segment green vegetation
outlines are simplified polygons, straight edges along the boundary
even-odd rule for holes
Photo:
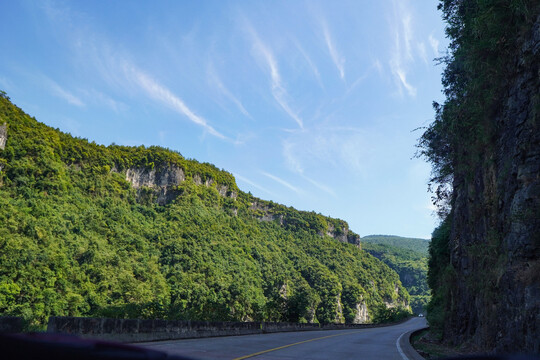
[[[449,262],[450,256],[449,245],[451,224],[448,217],[433,233],[429,251],[429,256],[428,284],[432,291],[432,297],[427,307],[428,312],[427,317],[432,332],[441,337],[446,316],[446,312],[450,310],[447,304],[448,298],[451,297],[451,288],[455,286],[456,278],[453,268]]]
[[[259,200],[239,190],[232,175],[213,166],[184,158],[180,153],[157,147],[104,146],[76,138],[40,123],[12,104],[3,92],[0,97],[0,125],[7,122],[7,142],[0,152],[0,314],[23,316],[33,326],[44,324],[51,315],[130,317],[206,320],[251,320],[317,322],[353,322],[357,314],[357,304],[366,304],[372,321],[395,318],[409,298],[396,273],[380,261],[351,244],[344,244],[324,234],[327,229],[342,231],[345,222]],[[183,170],[187,179],[171,189],[177,197],[163,206],[155,201],[158,188],[149,187],[133,188],[126,178],[126,169],[168,169],[172,164]],[[380,305],[386,302],[398,306],[394,311]],[[220,185],[229,189],[225,195],[219,193]]]
[[[414,314],[425,313],[425,308],[430,298],[429,288],[427,283],[428,261],[428,249],[430,242],[424,239],[397,237],[399,236],[377,235],[371,235],[362,238],[362,248],[369,253],[382,261],[399,274],[400,280],[411,296],[410,306]]]
[[[363,243],[388,245],[394,247],[399,248],[413,252],[422,256],[427,256],[429,247],[430,241],[426,239],[416,238],[410,238],[397,236],[387,235],[368,235],[370,236],[365,236],[361,239]],[[414,257],[416,255],[410,255]]]
[[[426,359],[443,359],[464,357],[468,356],[467,352],[455,347],[451,347],[442,343],[433,337],[433,333],[426,329],[413,333],[411,337],[411,344],[422,357]]]
[[[502,235],[495,226],[508,221],[500,211],[502,198],[497,198],[497,191],[503,191],[502,183],[510,172],[495,173],[496,166],[505,166],[509,169],[510,164],[496,164],[499,140],[506,136],[504,126],[512,126],[497,120],[502,108],[509,102],[508,95],[509,84],[516,79],[521,65],[537,63],[532,54],[522,52],[524,34],[531,30],[539,13],[539,4],[537,0],[471,0],[467,1],[440,0],[439,7],[447,24],[446,33],[450,41],[448,53],[439,61],[446,65],[442,81],[446,98],[444,104],[434,103],[435,121],[425,130],[418,143],[418,155],[427,159],[432,165],[432,176],[430,185],[443,222],[434,232],[431,240],[428,280],[433,295],[428,307],[428,318],[431,328],[442,335],[445,323],[456,328],[456,334],[464,329],[448,321],[459,296],[455,292],[458,282],[456,271],[452,265],[449,247],[452,219],[456,217],[454,206],[457,196],[468,197],[467,210],[463,204],[459,215],[466,218],[472,229],[488,224],[493,230],[486,234],[471,234],[472,238],[480,238],[484,241],[458,250],[469,253],[471,263],[478,262],[485,271],[473,273],[469,283],[464,285],[469,293],[477,294],[479,303],[491,296],[491,303],[495,303],[505,257],[504,248],[501,244]],[[454,228],[457,238],[467,230]],[[532,101],[539,108],[539,100],[537,95]],[[459,246],[464,247],[465,239],[459,239]],[[507,141],[516,141],[509,135]],[[533,117],[538,114],[530,114],[531,122]]]

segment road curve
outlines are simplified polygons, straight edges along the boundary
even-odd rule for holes
[[[264,359],[346,359],[381,360],[385,359],[406,360],[413,360],[417,354],[413,352],[408,344],[408,333],[427,326],[424,318],[413,318],[401,324],[390,326],[357,330],[353,329],[279,333],[181,340],[146,343],[140,343],[136,345],[173,354],[202,360],[211,359],[242,360],[247,359],[259,360]]]

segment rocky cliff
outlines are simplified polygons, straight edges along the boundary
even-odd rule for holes
[[[469,172],[456,174],[454,185],[455,197],[450,246],[451,262],[456,271],[457,283],[453,300],[454,309],[446,330],[463,342],[472,336],[476,344],[483,348],[510,351],[517,349],[525,349],[536,352],[540,351],[540,229],[540,120],[539,116],[540,74],[540,16],[528,39],[524,42],[519,55],[515,61],[515,72],[494,119],[497,123],[493,148],[486,149],[481,162],[469,178]]]
[[[129,168],[126,171],[125,176],[127,181],[131,183],[134,188],[140,191],[141,188],[148,188],[153,190],[157,195],[156,200],[158,204],[163,205],[172,201],[178,194],[175,187],[185,180],[185,175],[183,170],[175,164],[169,164],[158,170],[152,168],[150,169],[145,167]]]
[[[4,150],[7,139],[7,124],[5,123],[2,125],[0,125],[0,150]]]
[[[453,16],[464,24],[458,29],[461,37],[455,35],[455,55],[445,78],[459,85],[446,92],[451,95],[440,118],[441,127],[451,123],[461,126],[470,119],[469,130],[452,134],[450,127],[445,130],[452,150],[453,190],[449,217],[450,233],[443,250],[432,249],[431,275],[440,277],[432,280],[436,302],[432,308],[442,305],[444,340],[456,344],[467,343],[474,348],[498,352],[540,352],[540,85],[540,12],[537,3],[525,1],[522,14],[492,5],[489,9],[472,1],[459,3],[446,1],[445,5],[452,3],[455,8],[447,8],[447,13],[459,9]],[[447,270],[437,270],[443,262],[448,262]],[[480,42],[491,38],[497,40],[484,45]],[[497,27],[505,29],[504,37],[499,35]],[[447,75],[463,76],[459,82]],[[466,75],[467,65],[476,70]],[[504,23],[496,23],[494,19],[506,19]],[[476,27],[485,32],[475,33]],[[480,77],[490,73],[491,78]]]
[[[250,209],[257,218],[262,221],[276,221],[282,226],[292,228],[303,228],[306,230],[313,231],[321,237],[328,236],[340,242],[352,244],[361,249],[360,236],[349,229],[347,222],[339,219],[335,219],[311,212],[297,211],[279,204],[255,198],[253,198],[251,204]]]
[[[146,191],[150,190],[155,195],[155,201],[160,205],[164,205],[169,203],[181,194],[177,187],[187,179],[184,170],[176,164],[173,163],[157,164],[158,169],[154,166],[150,167],[131,167],[125,170],[125,178],[138,192],[140,197]],[[237,195],[236,191],[232,190],[226,185],[217,183],[210,177],[203,182],[200,175],[196,173],[190,179],[197,185],[203,185],[207,187],[214,186],[219,194],[224,197],[229,197],[235,199]],[[117,168],[112,172],[118,172]]]

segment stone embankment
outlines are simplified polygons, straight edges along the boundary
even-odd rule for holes
[[[135,319],[86,318],[76,317],[50,317],[47,332],[71,334],[86,338],[130,343],[151,341],[226,336],[257,334],[281,332],[325,330],[340,329],[358,329],[382,326],[386,325],[360,324],[331,324],[321,325],[317,324],[250,322],[220,322],[198,321],[179,321]]]

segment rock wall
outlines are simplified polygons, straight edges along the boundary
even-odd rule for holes
[[[131,183],[133,187],[137,189],[141,187],[158,188],[177,186],[185,180],[184,171],[180,168],[173,164],[160,170],[143,168],[129,168],[126,172],[126,180]]]
[[[452,267],[455,271],[456,282],[451,291],[452,297],[444,330],[445,338],[454,339],[456,343],[471,342],[480,349],[502,352],[522,351],[540,353],[540,83],[540,15],[532,30],[522,42],[521,50],[508,73],[511,81],[495,114],[496,123],[492,144],[480,154],[481,160],[473,171],[456,171],[454,179],[454,195],[451,232],[449,246]]]
[[[331,237],[341,242],[345,243],[349,243],[355,245],[360,248],[361,247],[360,236],[356,234],[350,232],[348,226],[343,226],[338,232],[330,223],[326,235]]]
[[[78,317],[49,317],[47,332],[78,335],[79,337],[122,342],[137,342],[210,337],[298,331],[330,330],[337,329],[358,329],[388,326],[395,324],[330,324],[288,323],[252,322],[219,322],[197,321],[180,321],[141,319],[82,318]]]
[[[0,150],[4,150],[7,140],[7,125],[5,122],[4,124],[0,126]],[[6,165],[0,162],[0,186],[4,185],[3,184],[3,179],[1,175],[1,173],[3,170],[5,166]]]
[[[138,189],[140,194],[145,188],[154,190],[158,204],[163,205],[169,203],[176,198],[180,193],[175,188],[187,179],[183,169],[174,164],[170,164],[158,169],[154,168],[150,169],[145,167],[128,168],[125,174],[126,180],[132,184],[133,188]],[[225,185],[219,184],[215,184],[216,189],[221,196],[226,197],[237,198],[237,193],[231,190]],[[199,174],[194,174],[193,179],[194,183],[198,185],[203,185],[208,187],[214,184],[214,179],[208,179],[203,183]]]
[[[338,241],[345,243],[349,243],[361,248],[360,236],[350,231],[346,222],[344,221],[340,221],[344,224],[337,230],[331,223],[327,223],[328,227],[326,231],[319,231],[319,236],[324,237],[325,235],[333,238]],[[277,221],[282,226],[286,226],[290,223],[290,219],[286,215],[279,213],[275,214],[272,205],[265,204],[265,202],[254,201],[249,208],[253,211],[260,221]],[[300,210],[299,214],[303,214]]]
[[[361,302],[356,304],[356,313],[355,317],[353,321],[354,324],[361,324],[366,323],[370,321],[367,305],[365,302]]]
[[[4,150],[7,140],[7,124],[5,123],[2,125],[0,125],[0,150]]]
[[[150,169],[142,167],[134,168],[130,168],[126,170],[126,180],[132,184],[134,189],[148,188],[153,189],[157,196],[157,201],[159,205],[164,205],[172,201],[179,194],[175,191],[175,187],[185,180],[184,170],[173,164],[169,164],[169,165],[158,170],[154,168]]]

